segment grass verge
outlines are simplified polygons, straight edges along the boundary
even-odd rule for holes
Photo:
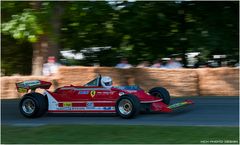
[[[209,143],[239,143],[239,127],[192,127],[158,126],[130,126],[100,125],[49,125],[33,127],[14,126],[2,125],[1,134],[2,144],[46,144],[83,144],[87,143],[102,144],[122,144],[126,143],[129,144],[133,143],[142,144],[158,144],[162,143],[167,144],[172,144],[176,143],[180,144]]]

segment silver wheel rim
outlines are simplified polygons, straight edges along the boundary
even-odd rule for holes
[[[133,106],[130,100],[126,99],[122,99],[119,103],[118,108],[121,114],[127,115],[131,113],[133,108]]]
[[[30,114],[33,113],[36,107],[34,101],[31,99],[25,99],[22,104],[22,109],[26,114]]]

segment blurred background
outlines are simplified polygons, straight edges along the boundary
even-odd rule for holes
[[[1,1],[1,114],[3,143],[56,143],[146,143],[162,143],[166,144],[177,143],[183,144],[196,143],[239,143],[239,137],[239,1],[199,1],[189,0],[161,1],[111,0],[99,1],[91,0],[84,1]],[[54,119],[50,115],[36,120],[26,119],[22,117],[18,111],[18,98],[24,95],[17,92],[15,83],[30,80],[42,80],[52,82],[52,87],[48,90],[53,91],[61,86],[71,85],[80,86],[95,78],[97,74],[111,77],[114,85],[138,85],[146,91],[157,86],[162,86],[170,92],[173,102],[181,102],[187,98],[196,103],[193,109],[177,112],[173,114],[151,114],[127,121],[109,117],[58,117]],[[101,128],[93,126],[70,126],[61,124],[76,124],[104,124]],[[120,128],[116,126],[108,128],[107,124],[121,124]],[[138,124],[143,124],[142,128],[135,130]],[[163,129],[152,125],[165,125]],[[31,126],[27,128],[21,127],[26,125]],[[173,124],[175,127],[166,127]],[[15,125],[7,127],[6,124]],[[148,130],[147,125],[152,126]],[[127,127],[121,126],[126,123]]]
[[[130,0],[128,1],[93,1],[57,2],[36,1],[32,2],[6,1],[1,2],[1,66],[1,75],[6,76],[18,74],[23,75],[40,75],[44,74],[44,67],[49,68],[48,63],[56,63],[55,67],[59,65],[74,66],[95,66],[132,67],[178,68],[185,67],[187,68],[214,67],[228,66],[226,67],[239,67],[239,2],[235,1],[204,2],[188,1],[147,2]],[[172,65],[168,65],[172,62],[176,62]]]

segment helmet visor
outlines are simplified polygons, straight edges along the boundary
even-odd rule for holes
[[[112,85],[112,81],[110,82],[104,82],[105,86],[111,86]]]

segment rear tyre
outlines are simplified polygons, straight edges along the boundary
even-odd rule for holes
[[[115,106],[117,114],[121,117],[124,118],[128,119],[131,118],[135,117],[139,112],[140,110],[140,103],[139,99],[135,96],[130,94],[125,94],[127,95],[122,95],[118,100],[116,103],[116,106]]]
[[[46,97],[39,93],[31,93],[24,95],[19,104],[19,109],[21,114],[26,117],[29,118],[34,118],[39,117],[45,114],[48,108],[48,103]]]
[[[168,105],[170,104],[170,96],[168,91],[166,91],[168,90],[162,87],[154,87],[156,88],[151,88],[153,89],[149,90],[149,94],[156,97],[163,99],[163,101],[161,101]]]

